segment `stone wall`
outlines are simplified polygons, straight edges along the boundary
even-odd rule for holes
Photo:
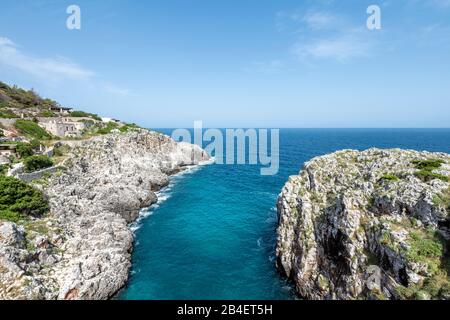
[[[19,174],[15,177],[23,181],[28,183],[32,181],[37,179],[41,179],[43,177],[47,174],[51,174],[55,173],[58,169],[62,169],[61,168],[60,166],[55,166],[41,170],[29,173],[25,173]]]
[[[0,121],[0,123],[2,126],[9,127],[13,126],[18,119],[12,118],[1,118]]]

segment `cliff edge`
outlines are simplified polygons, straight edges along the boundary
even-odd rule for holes
[[[210,158],[200,147],[184,143],[177,143],[165,135],[140,129],[135,129],[125,133],[115,133],[72,144],[69,155],[60,169],[50,177],[32,183],[48,197],[51,212],[43,217],[30,218],[22,226],[12,222],[0,222],[0,299],[108,299],[125,285],[128,278],[133,239],[129,224],[137,218],[141,209],[149,206],[158,200],[154,192],[169,184],[169,176],[191,165],[196,165]]]
[[[316,158],[306,163],[299,175],[290,177],[278,199],[279,228],[276,253],[278,269],[293,281],[298,295],[306,299],[450,299],[449,256],[450,222],[449,218],[450,206],[450,155],[443,153],[433,153],[394,149],[390,150],[371,149],[362,152],[351,150],[345,150]]]

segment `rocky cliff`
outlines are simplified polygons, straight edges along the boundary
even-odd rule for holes
[[[73,145],[70,155],[64,164],[65,169],[48,178],[34,183],[43,190],[49,199],[51,210],[47,217],[31,218],[20,225],[10,222],[0,222],[0,299],[107,299],[123,287],[128,278],[133,239],[129,224],[138,217],[140,209],[149,206],[157,201],[156,191],[168,184],[169,175],[183,170],[186,166],[198,164],[210,158],[199,147],[183,143],[176,143],[167,136],[144,130],[135,130],[125,133],[108,135]]]
[[[316,158],[306,163],[299,175],[290,177],[278,199],[279,222],[277,248],[277,265],[280,271],[292,280],[300,297],[307,299],[450,299],[449,262],[449,234],[450,191],[449,186],[450,154],[397,150],[370,149],[362,152],[347,150]]]

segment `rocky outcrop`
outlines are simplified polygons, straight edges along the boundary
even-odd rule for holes
[[[158,200],[154,192],[167,185],[170,175],[183,170],[186,166],[195,165],[210,158],[200,147],[182,143],[176,143],[165,135],[144,130],[134,130],[127,133],[120,133],[94,138],[92,140],[73,145],[70,156],[64,163],[64,168],[45,181],[39,181],[38,187],[42,188],[49,199],[51,211],[48,216],[38,219],[31,219],[21,226],[8,222],[0,223],[0,299],[107,299],[123,287],[128,278],[133,239],[129,224],[138,217],[140,209],[150,206]]]
[[[278,199],[279,222],[277,248],[277,265],[280,271],[292,280],[300,297],[310,299],[450,299],[449,265],[449,239],[450,185],[448,181],[450,172],[450,154],[397,150],[370,149],[362,152],[347,150],[316,158],[306,163],[298,176],[290,177]]]

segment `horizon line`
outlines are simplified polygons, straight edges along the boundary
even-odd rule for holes
[[[380,130],[412,130],[410,129],[419,130],[449,130],[450,127],[204,127],[200,128],[205,130],[212,129],[300,129],[307,130],[305,129],[314,130],[326,129],[341,130],[363,130],[367,129]],[[181,129],[179,128],[188,129],[195,129],[192,127],[144,127],[150,129]]]

